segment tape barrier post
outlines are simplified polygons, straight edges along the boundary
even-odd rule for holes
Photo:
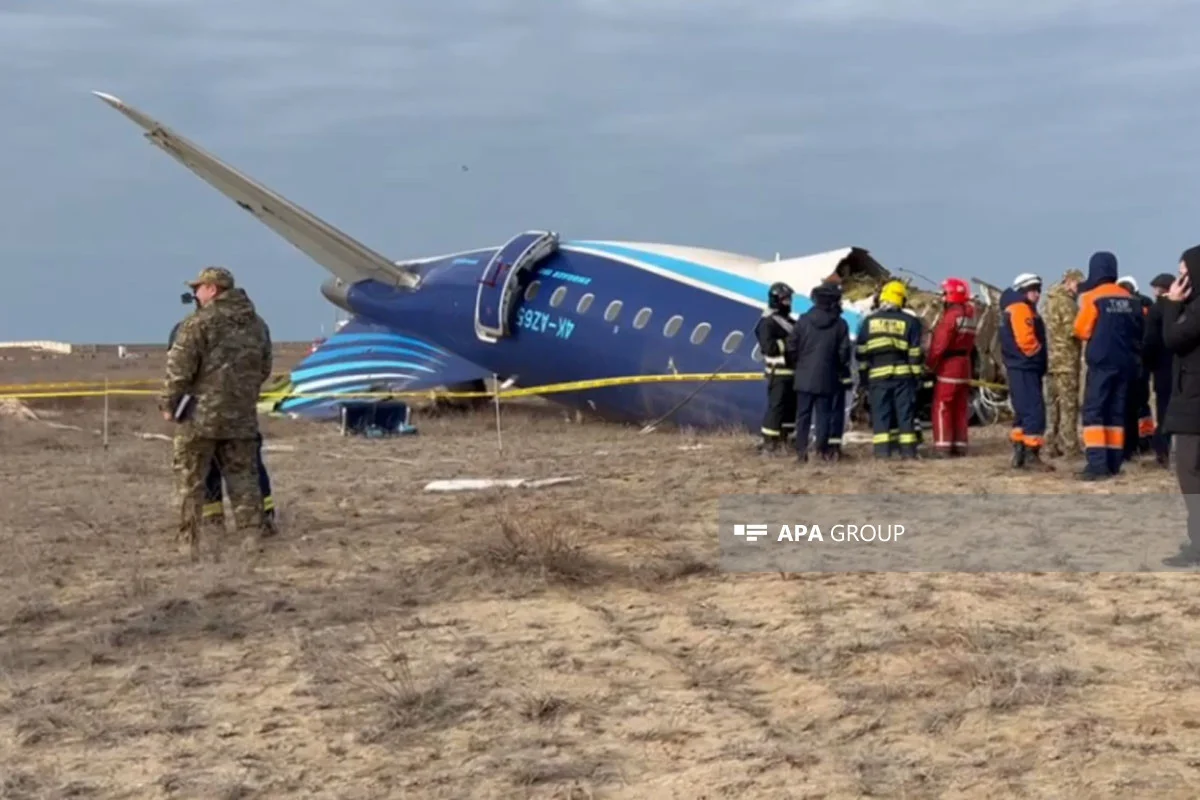
[[[102,439],[103,447],[106,451],[109,446],[109,391],[108,378],[106,378],[104,388],[104,402],[102,432]]]
[[[493,373],[493,391],[495,412],[498,452],[502,452],[502,445],[499,392],[500,393],[500,384],[497,373]]]

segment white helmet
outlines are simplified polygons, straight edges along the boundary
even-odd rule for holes
[[[1128,287],[1132,293],[1136,294],[1139,293],[1139,288],[1136,280],[1133,276],[1127,275],[1120,278],[1117,283],[1124,286]]]
[[[1032,273],[1024,273],[1017,276],[1013,282],[1012,287],[1015,291],[1022,292],[1036,289],[1040,290],[1043,282],[1039,275]]]

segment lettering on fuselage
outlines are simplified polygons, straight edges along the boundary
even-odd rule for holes
[[[591,277],[586,277],[558,270],[550,270],[545,273],[545,277],[558,279],[580,285],[589,285],[592,281]]]
[[[522,308],[518,310],[516,324],[518,328],[536,333],[552,335],[558,338],[570,339],[576,324],[562,315],[553,318],[547,313],[534,309]]]
[[[878,334],[894,336],[904,336],[907,324],[904,320],[881,318],[875,318],[868,321],[868,333],[873,335]]]

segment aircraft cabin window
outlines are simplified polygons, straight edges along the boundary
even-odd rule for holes
[[[732,331],[726,338],[722,346],[722,351],[728,354],[734,352],[741,343],[744,335],[741,331]]]
[[[761,346],[758,344],[756,344],[752,351],[751,356],[752,360],[756,362],[761,362],[763,358],[761,351]]]
[[[670,318],[664,327],[663,334],[667,338],[675,336],[681,328],[683,323],[683,316],[675,315]]]
[[[590,293],[586,293],[580,300],[577,307],[577,313],[582,314],[588,311],[594,299],[594,295]]]
[[[632,325],[637,329],[643,329],[648,323],[652,314],[652,309],[648,308],[642,308],[635,317]]]
[[[550,299],[550,307],[557,307],[561,305],[567,294],[567,287],[561,286],[556,288]]]
[[[615,300],[610,303],[605,312],[604,319],[607,322],[611,322],[615,321],[621,310],[623,304],[622,301]]]
[[[691,343],[695,345],[701,344],[706,338],[711,329],[711,325],[707,323],[700,323],[695,328],[690,338]]]
[[[540,282],[536,280],[529,284],[525,292],[525,301],[531,301],[536,297],[540,283]]]

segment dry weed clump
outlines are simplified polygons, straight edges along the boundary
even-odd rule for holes
[[[359,728],[356,740],[359,744],[377,744],[394,737],[402,739],[425,732],[450,727],[478,704],[471,691],[470,670],[444,671],[422,678],[414,674],[408,649],[397,635],[384,636],[373,625],[367,625],[367,642],[357,642],[334,634],[320,638],[309,636],[298,640],[299,662],[310,674],[317,694],[327,706],[342,706]]]
[[[617,571],[611,563],[589,553],[580,542],[577,531],[558,520],[535,515],[522,518],[506,515],[498,520],[497,535],[476,551],[476,557],[496,572],[528,576],[549,584],[581,586],[594,586],[611,579]]]

